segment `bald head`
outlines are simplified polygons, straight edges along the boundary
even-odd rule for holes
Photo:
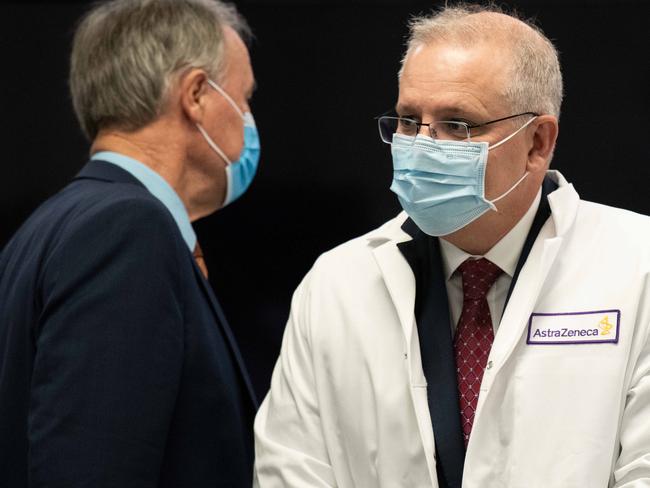
[[[506,13],[495,7],[487,7],[470,4],[462,4],[452,7],[443,8],[427,16],[415,18],[410,24],[410,33],[407,50],[402,63],[401,75],[407,58],[423,45],[452,45],[462,47],[486,47],[494,58],[499,61],[504,61],[504,84],[501,90],[501,95],[508,103],[514,112],[531,111],[559,116],[563,92],[562,79],[557,52],[550,40],[532,23]]]

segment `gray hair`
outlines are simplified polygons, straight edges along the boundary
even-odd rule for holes
[[[493,4],[485,6],[466,3],[460,3],[449,7],[445,6],[429,15],[413,18],[409,24],[410,32],[405,53],[399,75],[401,77],[405,59],[415,47],[440,41],[469,46],[498,39],[508,42],[512,59],[509,76],[509,86],[504,87],[502,94],[514,112],[534,112],[553,115],[559,118],[563,92],[563,86],[558,54],[553,44],[533,22],[520,17],[516,12],[508,13]],[[492,15],[474,15],[487,13]]]
[[[219,80],[222,73],[225,56],[223,26],[230,26],[247,42],[252,36],[248,25],[233,6],[216,0],[112,0],[97,4],[81,19],[74,36],[70,66],[69,83],[74,110],[85,135],[92,141],[100,129],[112,127],[130,131],[139,129],[156,119],[163,111],[169,86],[176,76],[190,68],[203,68],[210,77]]]

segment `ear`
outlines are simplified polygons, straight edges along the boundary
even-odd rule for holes
[[[531,146],[528,155],[528,160],[527,169],[531,172],[545,171],[552,156],[559,130],[557,117],[550,115],[540,115],[531,125],[531,130],[534,130]]]
[[[193,124],[200,123],[204,120],[208,99],[207,97],[210,92],[211,88],[208,82],[208,77],[205,71],[200,69],[191,69],[183,74],[179,81],[179,93],[182,110],[187,118]]]

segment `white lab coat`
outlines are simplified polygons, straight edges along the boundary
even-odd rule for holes
[[[637,214],[580,200],[575,190],[558,172],[548,171],[560,187],[548,196],[552,214],[541,230],[521,272],[498,329],[489,358],[492,367],[485,371],[464,469],[463,488],[561,488],[650,487],[650,292],[648,279],[650,267],[650,218]],[[395,244],[412,238],[400,228],[406,217],[403,213],[378,229],[322,255],[296,290],[271,388],[255,420],[256,482],[261,488],[290,487],[395,488],[437,487],[434,442],[414,314],[415,282],[412,270]],[[619,340],[618,344],[527,345],[530,313],[568,313],[620,309]]]

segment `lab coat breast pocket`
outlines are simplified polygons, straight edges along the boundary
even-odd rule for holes
[[[622,384],[625,373],[625,362],[619,344],[585,344],[537,345],[525,344],[515,359],[514,372],[515,409],[513,451],[520,454],[513,470],[517,481],[531,480],[531,473],[536,473],[537,486],[565,488],[607,486],[615,447],[618,422],[622,405]]]

